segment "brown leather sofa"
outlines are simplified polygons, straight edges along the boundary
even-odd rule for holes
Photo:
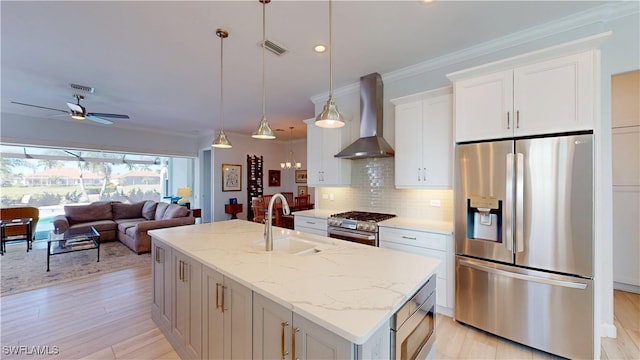
[[[100,234],[100,242],[114,241],[118,240],[138,254],[151,251],[151,239],[147,232],[147,230],[194,224],[195,220],[190,210],[183,206],[148,200],[132,204],[128,204],[117,202],[98,202],[87,205],[68,205],[64,207],[65,215],[59,215],[54,218],[53,225],[58,231],[63,232],[70,228],[93,226]]]

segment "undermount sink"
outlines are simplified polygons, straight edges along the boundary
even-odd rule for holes
[[[300,256],[301,255],[309,255],[314,254],[321,251],[316,248],[319,244],[294,235],[290,235],[282,237],[273,239],[273,250],[276,251]],[[259,247],[260,245],[264,250],[265,242],[266,241],[262,240],[258,242]]]

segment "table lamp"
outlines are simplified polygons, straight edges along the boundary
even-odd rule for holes
[[[177,196],[181,198],[176,202],[180,205],[183,205],[189,202],[187,198],[192,196],[191,188],[187,187],[182,187],[177,189]]]

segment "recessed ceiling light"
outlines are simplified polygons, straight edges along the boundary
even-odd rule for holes
[[[326,46],[322,44],[318,44],[314,46],[313,50],[317,53],[324,53],[326,50]]]

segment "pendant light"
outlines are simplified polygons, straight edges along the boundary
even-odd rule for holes
[[[220,38],[221,42],[220,73],[220,114],[221,128],[218,135],[211,146],[214,148],[227,149],[231,148],[232,146],[224,131],[224,118],[223,120],[224,113],[223,102],[224,98],[223,93],[223,40],[229,36],[228,32],[222,29],[216,29],[216,35]]]
[[[336,106],[333,99],[332,74],[332,2],[329,0],[329,46],[330,68],[330,84],[329,97],[326,104],[324,106],[322,112],[317,117],[315,121],[316,126],[324,128],[339,128],[344,126],[345,124],[343,116],[339,111]]]
[[[289,156],[286,162],[282,162],[280,163],[281,169],[299,169],[301,168],[301,164],[300,162],[296,162],[293,151],[293,138],[292,131],[294,127],[289,127],[291,136],[290,137],[291,147],[290,151]]]
[[[258,0],[262,5],[263,9],[262,13],[263,21],[263,26],[262,55],[262,117],[259,125],[257,129],[253,132],[252,137],[258,139],[275,139],[276,137],[274,133],[271,129],[265,115],[266,111],[266,105],[265,70],[265,45],[266,41],[265,30],[265,10],[266,4],[272,0]]]

